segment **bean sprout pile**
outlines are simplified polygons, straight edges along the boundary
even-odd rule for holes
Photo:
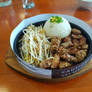
[[[23,30],[23,34],[24,34],[21,40],[22,47],[21,45],[20,50],[20,52],[22,59],[28,63],[33,64],[31,65],[39,66],[39,63],[45,59],[49,58],[53,58],[51,52],[50,53],[50,48],[51,42],[48,41],[49,38],[47,38],[43,29],[42,26],[37,27],[31,24],[31,25],[27,27],[27,28]]]

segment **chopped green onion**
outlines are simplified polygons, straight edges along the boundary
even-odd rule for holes
[[[62,18],[58,16],[53,16],[50,18],[50,22],[53,23],[59,23],[63,22]]]

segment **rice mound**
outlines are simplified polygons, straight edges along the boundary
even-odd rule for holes
[[[64,38],[68,36],[71,32],[71,27],[68,21],[64,18],[62,18],[63,22],[59,23],[52,23],[51,24],[50,19],[46,21],[45,26],[44,24],[44,28],[46,35],[46,36],[51,37],[57,37]]]

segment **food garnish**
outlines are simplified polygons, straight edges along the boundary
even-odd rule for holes
[[[59,23],[63,22],[63,21],[62,17],[57,16],[53,16],[50,18],[50,22],[53,23]]]

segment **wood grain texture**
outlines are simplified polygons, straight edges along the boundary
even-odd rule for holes
[[[5,7],[0,7],[0,92],[28,92],[26,91],[35,92],[91,92],[92,90],[92,71],[90,71],[82,76],[76,78],[72,80],[64,82],[65,83],[44,83],[32,80],[32,79],[26,77],[21,75],[10,68],[5,64],[5,57],[7,53],[9,46],[9,40],[10,34],[15,27],[24,19],[28,17],[30,17],[38,14],[45,13],[52,13],[67,14],[78,18],[81,19],[87,23],[92,27],[92,9],[86,10],[80,9],[77,0],[34,0],[36,6],[33,9],[25,10],[22,8],[22,0],[12,0],[12,5]]]

